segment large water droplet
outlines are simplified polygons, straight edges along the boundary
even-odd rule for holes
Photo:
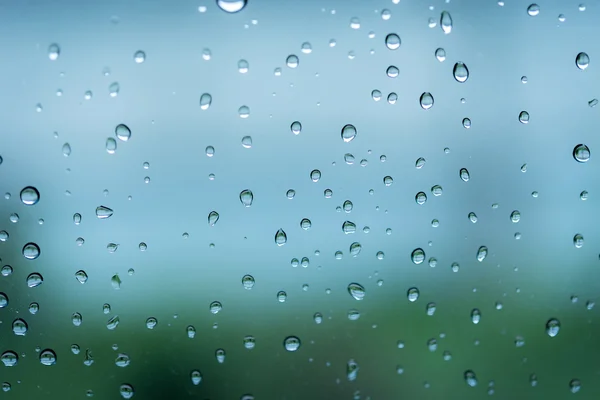
[[[444,33],[446,34],[450,34],[452,30],[453,26],[453,22],[450,13],[446,11],[442,11],[440,18],[440,26]]]
[[[37,204],[40,198],[40,195],[38,191],[35,187],[31,186],[28,186],[21,190],[20,194],[20,198],[23,204],[28,205],[33,205]]]
[[[247,0],[217,0],[217,4],[219,8],[228,13],[235,13],[240,11],[244,9],[247,4]]]
[[[590,61],[588,54],[584,52],[581,52],[577,54],[575,62],[576,62],[576,66],[581,70],[585,70],[589,65]]]
[[[415,287],[411,287],[413,288],[408,289],[407,293],[407,297],[410,302],[414,302],[417,301],[420,295],[419,289]]]
[[[245,189],[240,193],[239,197],[241,202],[245,207],[249,207],[252,205],[253,201],[253,193],[250,189]]]
[[[421,107],[425,110],[431,109],[434,104],[434,99],[431,93],[427,92],[423,92],[419,100]]]
[[[47,366],[51,366],[56,364],[57,358],[56,354],[53,350],[49,349],[45,349],[40,352],[39,360],[41,364]]]
[[[278,246],[282,246],[286,244],[287,240],[287,236],[284,230],[282,229],[280,229],[276,232],[275,237],[275,242]]]
[[[58,44],[54,43],[50,45],[48,49],[48,56],[51,61],[53,61],[57,60],[60,54],[60,48]]]
[[[87,273],[83,270],[80,270],[75,273],[75,277],[79,283],[84,284],[87,282],[88,278],[88,277]]]
[[[248,135],[242,138],[241,143],[243,147],[248,149],[252,147],[252,137]]]
[[[122,368],[127,367],[130,363],[130,358],[127,354],[123,353],[119,353],[116,358],[115,361],[115,365]]]
[[[349,249],[350,255],[354,257],[357,257],[360,253],[362,249],[362,245],[358,242],[354,242],[350,245]]]
[[[540,11],[540,6],[534,3],[528,6],[527,11],[528,15],[533,17],[538,15]]]
[[[27,286],[31,288],[39,286],[43,283],[43,278],[41,274],[35,272],[30,274],[29,274],[26,280]]]
[[[470,179],[470,175],[469,171],[465,168],[461,168],[459,172],[459,175],[461,179],[465,182],[468,182]]]
[[[33,260],[39,257],[41,252],[39,247],[36,243],[30,242],[26,244],[25,244],[22,250],[22,253],[25,258],[29,260]]]
[[[69,143],[64,143],[62,147],[62,152],[65,157],[69,157],[71,154],[71,147]]]
[[[347,124],[342,128],[341,133],[341,137],[343,141],[347,143],[353,141],[357,134],[357,131],[353,124]]]
[[[342,225],[342,229],[345,234],[351,234],[355,233],[356,229],[356,225],[353,222],[349,221],[345,221]]]
[[[135,392],[133,387],[129,384],[122,384],[119,389],[119,392],[122,398],[127,399],[131,399],[133,396]]]
[[[198,370],[193,370],[192,372],[191,370],[190,376],[192,383],[196,386],[200,384],[202,380],[202,375],[200,371]]]
[[[212,97],[209,93],[205,93],[201,95],[200,100],[200,108],[203,110],[207,110],[210,106],[212,102]]]
[[[356,300],[363,300],[366,292],[364,287],[361,285],[357,283],[350,283],[347,288],[348,291],[351,296]]]
[[[115,131],[116,137],[120,140],[125,142],[129,140],[131,136],[131,131],[129,127],[124,124],[120,124],[116,126]]]
[[[113,214],[113,210],[107,207],[101,205],[96,208],[96,214],[98,219],[105,219],[110,218]]]
[[[120,322],[120,319],[118,315],[115,315],[108,320],[106,325],[107,329],[112,330],[116,329]]]
[[[12,330],[15,335],[20,336],[25,336],[28,330],[28,325],[25,320],[21,319],[22,318],[18,318],[13,321],[12,326]]]
[[[401,40],[399,36],[395,33],[391,33],[387,35],[385,39],[385,43],[388,49],[393,50],[395,50],[399,48],[401,44]]]
[[[299,63],[299,59],[296,55],[292,54],[293,55],[289,55],[286,59],[286,64],[289,68],[293,69],[298,67]]]
[[[292,352],[294,352],[298,350],[301,345],[301,342],[299,338],[295,336],[289,336],[285,338],[284,343],[284,347],[287,351]]]
[[[460,83],[463,83],[467,81],[469,77],[469,71],[466,65],[462,62],[457,62],[454,66],[453,70],[453,74],[456,81]]]
[[[411,254],[411,259],[413,263],[417,265],[422,263],[425,259],[425,252],[420,248],[416,248]]]
[[[579,144],[574,147],[573,154],[574,159],[579,162],[582,163],[589,161],[591,155],[590,150],[587,145],[583,144]]]
[[[222,304],[218,301],[214,301],[210,303],[209,308],[209,309],[212,314],[216,314],[219,313],[222,309]]]
[[[528,124],[530,119],[530,116],[528,112],[526,111],[521,111],[519,114],[518,118],[520,123],[524,124]]]

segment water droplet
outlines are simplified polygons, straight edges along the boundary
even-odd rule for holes
[[[113,154],[116,152],[117,144],[116,140],[114,138],[110,137],[108,138],[107,138],[105,146],[106,148],[107,153],[112,154]]]
[[[255,280],[253,276],[249,275],[246,275],[242,277],[242,282],[244,289],[249,290],[250,290],[254,287],[255,283]]]
[[[190,325],[188,326],[187,326],[186,330],[188,338],[192,339],[194,338],[196,334],[196,330],[194,326]]]
[[[37,204],[40,198],[40,195],[38,191],[35,187],[31,186],[28,186],[21,190],[20,194],[20,198],[23,204],[28,205],[33,205]]]
[[[302,127],[301,123],[298,121],[296,121],[291,124],[290,128],[293,134],[298,135],[301,133]]]
[[[200,106],[201,110],[207,110],[210,106],[212,102],[212,97],[209,93],[205,93],[201,95],[200,100]]]
[[[135,392],[133,387],[129,384],[122,384],[119,389],[119,392],[121,396],[125,399],[131,399],[133,396]]]
[[[87,273],[83,270],[80,270],[75,273],[75,277],[79,283],[84,284],[87,282],[88,278],[88,277]]]
[[[120,140],[125,142],[129,140],[131,136],[131,131],[129,127],[124,124],[120,124],[116,126],[115,131],[116,137]]]
[[[342,229],[345,234],[351,234],[355,233],[356,229],[356,225],[353,222],[349,221],[345,221],[342,225]]]
[[[18,318],[13,321],[12,326],[12,330],[15,335],[20,336],[25,336],[28,330],[28,325],[25,320],[21,319],[22,318]]]
[[[219,219],[219,214],[215,211],[211,211],[208,216],[208,223],[210,226],[214,226],[217,222]]]
[[[287,67],[292,68],[292,69],[297,68],[299,64],[299,60],[297,56],[293,54],[290,54],[286,59],[286,63]]]
[[[354,164],[355,159],[354,155],[350,153],[346,153],[344,156],[344,160],[346,164],[350,165]]]
[[[244,74],[248,72],[249,68],[249,64],[247,60],[243,59],[242,59],[238,61],[238,71],[242,74]]]
[[[342,128],[341,133],[341,138],[342,138],[344,142],[348,143],[355,139],[357,132],[356,128],[351,124],[347,124]]]
[[[15,352],[8,350],[4,352],[1,354],[0,359],[5,366],[8,367],[12,367],[18,364],[18,356]]]
[[[598,105],[599,101],[599,100],[595,98],[593,99],[588,101],[588,105],[591,109],[592,108]]]
[[[291,189],[289,189],[286,193],[286,197],[291,200],[292,199],[295,197],[295,190]]]
[[[411,254],[411,259],[413,263],[417,265],[422,263],[425,259],[425,252],[420,248],[416,248]]]
[[[25,244],[22,250],[22,253],[25,258],[29,260],[33,260],[39,257],[41,252],[39,247],[36,243],[30,242],[26,244]]]
[[[107,207],[101,205],[96,208],[96,214],[98,219],[106,219],[110,218],[113,214],[113,210]]]
[[[285,338],[284,343],[284,347],[287,351],[292,352],[294,352],[298,350],[301,345],[301,342],[299,338],[295,336],[289,336]]]
[[[581,388],[581,384],[579,380],[578,379],[574,379],[570,381],[569,385],[571,393],[575,393],[579,392]]]
[[[192,370],[190,374],[190,378],[194,386],[195,385],[196,386],[200,384],[202,380],[202,375],[200,371],[198,370]]]
[[[434,303],[428,303],[426,307],[426,313],[428,316],[432,316],[435,314],[436,308],[436,304]]]
[[[321,177],[321,173],[320,170],[316,169],[312,171],[311,170],[310,177],[313,182],[317,182],[319,181]]]
[[[107,329],[112,330],[116,329],[120,322],[120,319],[118,315],[115,315],[108,320],[106,325]]]
[[[350,283],[347,289],[350,295],[356,300],[363,300],[366,292],[363,286],[357,283]]]
[[[557,336],[560,330],[561,325],[558,319],[553,318],[549,320],[548,320],[546,324],[546,332],[548,336],[553,337]]]
[[[441,48],[437,48],[434,53],[436,58],[440,63],[445,61],[446,59],[446,54],[445,49]]]
[[[105,314],[109,314],[111,312],[111,308],[110,304],[106,303],[104,304],[103,305],[103,313]]]
[[[277,298],[278,302],[282,303],[286,301],[287,299],[287,293],[284,291],[279,291],[277,294]]]
[[[109,253],[113,253],[117,251],[118,250],[119,244],[113,243],[108,243],[107,245],[107,249]]]
[[[420,295],[420,294],[419,290],[415,287],[411,287],[413,288],[408,289],[407,293],[407,297],[410,302],[414,302],[417,301]]]
[[[384,185],[387,186],[391,186],[393,182],[393,178],[390,176],[385,176],[383,179]]]
[[[346,213],[350,213],[351,212],[353,208],[353,203],[349,200],[345,200],[343,204],[343,209]]]
[[[3,230],[1,231],[0,232],[0,242],[6,242],[9,238],[9,233]]]
[[[519,211],[517,210],[515,210],[511,213],[510,218],[513,223],[517,223],[520,221],[521,215]]]
[[[69,143],[64,143],[62,147],[62,152],[65,157],[67,157],[71,155],[71,147]]]
[[[249,207],[252,205],[253,201],[253,193],[250,189],[245,189],[240,193],[239,197],[241,202],[244,206],[245,207]]]
[[[440,26],[444,33],[446,34],[450,34],[452,30],[453,26],[453,22],[450,13],[446,11],[442,11],[440,18]]]
[[[584,52],[581,52],[577,54],[575,62],[576,62],[576,66],[581,70],[585,70],[589,66],[590,60],[588,54]]]
[[[398,96],[395,92],[391,92],[388,96],[387,99],[388,103],[393,105],[394,104],[395,104],[398,98]]]
[[[464,374],[464,378],[466,383],[471,387],[473,387],[477,386],[478,380],[477,382],[477,378],[474,372],[470,370],[467,370]]]
[[[243,340],[244,347],[249,350],[253,349],[255,346],[256,342],[254,337],[252,336],[245,336]]]
[[[81,314],[76,312],[72,314],[71,318],[73,325],[78,327],[79,326],[82,324],[82,316]]]
[[[465,168],[461,168],[459,172],[459,175],[461,179],[465,182],[468,182],[470,179],[470,175],[469,171]]]
[[[308,42],[303,42],[301,46],[301,51],[305,54],[310,54],[312,51],[312,45]]]
[[[48,56],[51,61],[54,61],[58,59],[61,51],[59,45],[55,43],[54,43],[50,45],[48,49]]]
[[[530,119],[530,116],[528,112],[526,111],[521,111],[519,114],[519,122],[521,122],[523,124],[528,124]]]
[[[395,33],[391,33],[387,35],[385,39],[385,43],[388,49],[393,50],[395,50],[399,48],[401,44],[401,40],[399,36]]]
[[[471,320],[473,324],[478,324],[480,321],[481,317],[481,313],[479,309],[476,308],[471,311]]]
[[[236,13],[244,9],[247,4],[247,0],[217,0],[217,4],[219,8],[228,13]]]
[[[487,257],[488,253],[488,248],[485,246],[480,246],[477,252],[477,253],[476,257],[479,262],[483,262],[486,257]]]
[[[587,191],[586,192],[585,190],[580,193],[580,199],[583,201],[587,200],[589,195]]]
[[[8,305],[9,301],[8,297],[5,293],[1,292],[0,293],[0,308],[4,308]]]
[[[357,375],[359,370],[359,366],[357,362],[355,360],[351,359],[347,362],[346,369],[346,374],[348,381],[354,381],[357,379]]]
[[[584,144],[580,144],[576,145],[573,151],[573,156],[575,160],[581,163],[585,163],[585,162],[589,161],[591,154],[589,148]]]
[[[469,77],[469,71],[467,67],[464,63],[460,62],[457,62],[454,66],[453,70],[453,74],[456,81],[460,83],[463,83],[467,81]]]
[[[379,101],[381,99],[382,95],[381,91],[376,89],[371,92],[371,96],[374,101]]]
[[[300,224],[301,228],[305,230],[309,230],[312,226],[312,223],[309,218],[305,218],[301,220]]]
[[[392,78],[396,78],[399,74],[399,70],[396,66],[392,65],[386,69],[386,73],[388,77]]]
[[[212,314],[216,314],[220,312],[222,309],[222,305],[221,303],[217,301],[214,301],[210,303],[209,309]]]
[[[424,92],[420,97],[420,103],[421,107],[425,110],[429,110],[434,104],[434,99],[430,92]]]
[[[275,242],[277,245],[278,246],[282,246],[286,244],[287,240],[287,235],[283,229],[280,229],[276,232],[275,237]]]
[[[120,86],[118,82],[113,82],[109,87],[109,93],[110,97],[115,97],[119,94],[120,88]]]
[[[39,286],[43,283],[43,278],[41,274],[37,273],[33,273],[29,274],[26,280],[27,286],[31,288]]]
[[[146,327],[151,330],[155,328],[157,326],[158,322],[157,318],[153,317],[148,317],[146,320]]]
[[[353,242],[350,246],[349,248],[349,252],[351,256],[356,257],[359,255],[362,249],[362,247],[360,243],[358,242]]]
[[[115,361],[115,365],[122,368],[127,367],[130,363],[130,358],[127,354],[123,353],[119,353],[116,358]]]
[[[325,189],[324,192],[324,197],[327,198],[331,198],[333,194],[333,191],[330,189]]]
[[[431,189],[431,193],[435,196],[441,196],[443,193],[443,188],[439,185],[434,185]]]
[[[579,233],[575,235],[574,234],[573,243],[576,248],[580,248],[583,246],[584,242],[584,237],[580,234]]]
[[[415,163],[415,167],[418,169],[420,169],[425,165],[426,161],[424,158],[421,157],[417,159]]]
[[[112,276],[111,281],[111,286],[116,290],[120,289],[120,286],[122,282],[118,274],[116,274]]]
[[[426,203],[427,199],[427,197],[425,193],[423,192],[418,192],[415,197],[415,200],[417,204],[422,205]]]
[[[245,106],[241,106],[238,110],[239,117],[245,119],[249,117],[250,113],[250,111],[249,107],[244,105]]]

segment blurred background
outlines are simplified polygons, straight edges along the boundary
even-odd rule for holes
[[[596,304],[600,291],[600,170],[594,152],[599,149],[600,45],[600,3],[503,1],[341,0],[144,1],[2,0],[0,4],[0,111],[0,354],[0,397],[18,399],[365,399],[600,399],[600,323]]]

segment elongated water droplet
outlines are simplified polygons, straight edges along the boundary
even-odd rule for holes
[[[433,107],[434,103],[434,99],[430,92],[424,92],[420,97],[419,101],[421,106],[424,110],[428,110]]]
[[[88,278],[88,276],[84,270],[80,270],[75,273],[75,277],[79,283],[84,284],[87,282]]]
[[[347,124],[342,128],[341,133],[341,138],[342,138],[344,142],[348,143],[352,141],[356,137],[357,133],[357,131],[353,124]]]
[[[444,33],[446,34],[450,34],[452,30],[453,26],[453,22],[450,13],[446,11],[442,11],[440,18],[440,26]]]
[[[58,44],[54,43],[50,45],[48,49],[48,56],[51,61],[55,61],[59,58],[60,54],[60,48]]]
[[[478,324],[480,321],[481,317],[481,313],[479,309],[476,308],[471,311],[471,320],[473,324]]]
[[[420,295],[419,289],[415,287],[411,287],[413,288],[408,289],[407,293],[407,297],[410,302],[414,302],[417,301]]]
[[[576,393],[580,391],[581,389],[581,384],[580,380],[576,379],[574,379],[570,381],[569,385],[571,393]]]
[[[469,71],[466,65],[462,62],[457,62],[454,66],[453,71],[453,75],[456,81],[460,83],[463,83],[467,81],[469,77]]]
[[[357,283],[350,283],[347,289],[349,294],[356,300],[363,300],[366,292],[364,287],[361,285]]]
[[[573,153],[573,157],[577,162],[584,163],[588,161],[589,161],[591,154],[590,150],[587,145],[583,144],[579,144],[574,147]]]
[[[113,210],[107,207],[101,205],[96,208],[96,214],[98,219],[105,219],[110,218],[113,214]]]
[[[117,147],[117,143],[115,139],[111,137],[108,137],[106,141],[105,146],[107,153],[112,154],[114,154],[116,151]]]
[[[190,377],[193,384],[194,385],[196,386],[200,384],[202,380],[202,375],[200,371],[198,370],[192,370],[190,374]]]
[[[300,122],[298,121],[296,121],[291,124],[290,128],[293,134],[298,135],[300,134],[302,130],[302,126]]]
[[[35,272],[30,274],[29,274],[26,280],[27,286],[31,288],[39,286],[43,283],[43,278],[41,274]]]
[[[348,381],[354,381],[357,379],[357,375],[359,371],[359,366],[358,364],[355,360],[351,359],[347,362],[346,369],[346,374]]]
[[[220,9],[228,13],[236,13],[244,9],[245,8],[247,4],[247,0],[217,0],[217,4]]]
[[[479,262],[483,262],[486,257],[487,257],[488,253],[488,248],[485,246],[480,246],[477,252],[477,257],[476,257]]]
[[[576,66],[581,70],[585,70],[589,65],[590,61],[588,54],[584,52],[581,52],[577,54],[575,62],[576,62]]]
[[[276,232],[275,237],[275,242],[278,246],[282,246],[286,244],[287,240],[287,236],[284,230],[282,229],[280,229]]]
[[[122,282],[118,274],[115,274],[111,279],[111,286],[116,290],[120,289],[121,284]]]
[[[62,147],[62,152],[65,157],[69,157],[71,154],[71,147],[69,143],[64,143]]]
[[[440,63],[445,61],[446,59],[446,54],[445,49],[441,48],[437,48],[434,54],[436,58]]]
[[[353,222],[349,221],[345,221],[342,225],[342,229],[345,234],[351,234],[355,233],[356,229],[356,225]]]
[[[356,257],[359,255],[362,249],[362,247],[360,243],[359,242],[355,242],[351,244],[349,250],[351,256]]]
[[[215,211],[211,211],[208,216],[208,223],[210,226],[214,226],[217,222],[219,219],[219,214]]]
[[[131,131],[129,127],[124,124],[120,124],[116,126],[115,131],[116,137],[120,140],[125,142],[129,140],[131,136]]]
[[[573,243],[576,248],[580,248],[583,247],[584,243],[584,237],[580,234],[579,233],[575,235],[574,234]]]
[[[546,324],[546,332],[548,336],[553,337],[557,336],[560,330],[561,325],[558,319],[553,318],[549,320],[548,320]]]
[[[209,93],[205,93],[201,95],[200,100],[200,106],[201,110],[206,110],[211,106],[212,102],[212,97]]]
[[[391,33],[386,36],[385,41],[386,47],[391,50],[395,50],[399,48],[401,44],[401,40],[399,36],[395,33]]]
[[[459,175],[461,179],[465,182],[467,182],[470,180],[470,176],[469,171],[465,168],[461,168],[459,172]]]

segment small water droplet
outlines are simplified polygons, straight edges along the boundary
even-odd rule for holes
[[[317,182],[319,181],[321,177],[321,173],[320,170],[316,169],[312,171],[311,170],[310,177],[313,182]]]
[[[88,277],[87,273],[83,270],[80,270],[75,273],[75,277],[81,284],[85,284],[87,282],[88,278]]]
[[[394,65],[390,65],[386,70],[386,75],[390,78],[394,78],[398,77],[399,73],[399,69],[395,66]]]
[[[244,289],[249,290],[250,290],[254,287],[255,283],[255,280],[253,276],[249,275],[246,275],[242,278],[242,282]]]
[[[351,359],[347,362],[346,369],[346,376],[349,382],[350,381],[354,381],[357,379],[357,375],[359,371],[359,366],[358,364],[355,360]]]
[[[221,303],[217,301],[212,301],[214,302],[210,303],[209,309],[212,314],[216,314],[220,312],[222,309],[222,305]]]
[[[580,234],[579,233],[575,235],[574,234],[573,243],[576,248],[580,248],[583,247],[584,243],[584,237]]]
[[[124,124],[120,124],[116,126],[115,131],[116,137],[120,140],[124,142],[125,142],[129,140],[131,136],[131,131],[129,127]]]
[[[82,315],[79,313],[77,312],[72,314],[71,318],[73,325],[78,327],[79,326],[82,324]]]
[[[528,112],[526,111],[521,111],[519,114],[518,118],[520,123],[524,124],[528,124],[530,119],[530,116]]]
[[[286,193],[286,197],[291,200],[292,199],[295,197],[295,193],[296,194],[294,189],[289,189]]]
[[[411,287],[413,288],[408,289],[407,293],[407,297],[410,302],[414,302],[417,301],[420,295],[420,294],[419,290],[415,287]]]
[[[49,366],[55,365],[57,361],[57,357],[55,352],[51,349],[46,349],[41,351],[39,356],[39,360],[42,365]]]
[[[241,141],[241,143],[243,147],[248,149],[252,147],[252,137],[250,136],[244,136]]]
[[[478,383],[477,378],[474,372],[470,370],[467,370],[464,374],[464,379],[468,386],[473,387],[477,386]]]
[[[471,311],[471,320],[473,324],[478,324],[480,321],[481,317],[481,313],[479,309],[476,308]]]
[[[488,253],[488,248],[485,246],[480,246],[477,252],[477,253],[476,257],[479,262],[483,262],[486,257],[487,257]]]
[[[557,336],[560,330],[561,325],[558,319],[553,318],[549,320],[548,320],[546,324],[546,332],[548,336],[553,337]]]
[[[423,192],[418,192],[415,197],[415,200],[418,205],[422,205],[426,203],[427,199],[427,197],[425,193]]]
[[[131,399],[133,396],[135,392],[133,387],[129,384],[122,384],[119,389],[119,393],[123,399]]]
[[[154,317],[148,317],[146,320],[146,327],[151,330],[155,328],[157,326],[158,322],[158,320]]]
[[[301,228],[304,230],[309,230],[312,226],[312,222],[307,218],[303,218],[300,223]]]
[[[445,61],[446,59],[446,54],[445,49],[441,48],[437,48],[434,53],[437,60],[441,63]]]
[[[581,383],[578,379],[574,379],[570,381],[569,385],[571,393],[576,393],[580,391],[581,387]]]
[[[118,96],[120,90],[120,86],[118,82],[113,82],[109,87],[109,93],[110,97],[114,97]]]
[[[208,223],[210,226],[214,226],[217,222],[219,219],[219,214],[215,211],[211,211],[208,216]]]
[[[279,291],[276,296],[278,301],[278,302],[283,303],[287,300],[287,293],[284,291]]]
[[[465,182],[468,182],[470,179],[470,175],[469,171],[465,168],[461,168],[459,172],[459,175],[461,179]]]

